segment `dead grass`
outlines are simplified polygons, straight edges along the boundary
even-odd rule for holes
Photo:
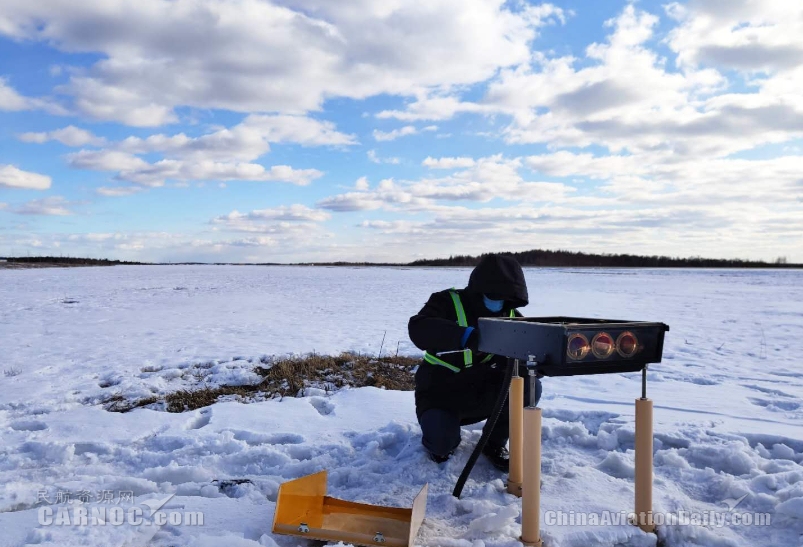
[[[261,361],[253,370],[264,379],[255,385],[202,387],[198,389],[177,391],[162,397],[152,397],[136,401],[127,401],[118,394],[105,401],[105,408],[110,411],[126,412],[138,407],[151,406],[171,412],[184,412],[212,405],[222,397],[226,397],[243,402],[251,402],[280,397],[302,395],[305,389],[312,387],[332,392],[347,386],[355,387],[372,386],[386,389],[409,391],[414,389],[414,378],[411,368],[420,363],[419,359],[401,356],[376,358],[368,356],[348,353],[335,356],[311,354],[306,356]]]

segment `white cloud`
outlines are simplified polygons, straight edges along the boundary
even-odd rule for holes
[[[235,210],[228,214],[217,217],[210,221],[215,231],[240,232],[259,235],[240,240],[238,245],[229,240],[223,245],[246,246],[273,245],[286,247],[294,245],[309,245],[316,241],[320,241],[327,238],[331,235],[322,228],[322,223],[330,218],[330,213],[298,204],[283,206],[242,213]]]
[[[356,211],[373,210],[381,208],[385,203],[381,196],[364,192],[351,192],[326,198],[318,202],[317,206],[329,210],[339,212],[349,212]]]
[[[258,181],[280,181],[304,186],[323,175],[318,169],[297,169],[284,165],[276,165],[267,169],[262,165],[254,163],[219,162],[204,160],[187,161],[164,159],[151,164],[132,154],[110,150],[90,151],[83,150],[68,156],[69,165],[76,168],[103,171],[117,171],[116,180],[124,181],[154,187],[162,186],[168,180],[180,181],[229,180]]]
[[[28,97],[21,95],[7,83],[6,78],[0,77],[0,111],[15,111],[42,110],[51,114],[58,115],[64,115],[69,114],[67,110],[51,100],[40,98]],[[2,7],[0,4],[0,36],[2,33]]]
[[[18,111],[30,109],[29,99],[22,96],[6,83],[5,78],[0,78],[0,111]]]
[[[457,95],[447,95],[437,92],[421,93],[417,95],[416,101],[406,106],[405,110],[385,110],[378,113],[376,118],[385,119],[393,118],[405,121],[432,120],[445,120],[453,118],[457,113],[468,113],[491,114],[500,110],[492,105],[486,105],[462,101]]]
[[[187,162],[175,160],[161,160],[142,169],[119,172],[118,179],[150,186],[158,186],[163,184],[165,180],[193,180],[197,181],[208,180],[274,181],[286,182],[303,186],[324,175],[316,169],[295,169],[286,165],[277,165],[266,168],[260,164],[250,163],[235,163],[204,161],[194,162]]]
[[[667,70],[667,60],[648,47],[658,18],[629,4],[617,18],[609,22],[612,31],[605,42],[590,45],[585,52],[584,66],[578,69],[579,60],[572,57],[548,58],[536,53],[534,63],[502,71],[499,79],[491,83],[482,104],[514,118],[506,132],[506,141],[513,143],[547,143],[552,147],[581,147],[599,145],[615,152],[625,151],[635,154],[664,150],[686,157],[721,157],[764,144],[783,142],[803,135],[803,98],[795,92],[797,77],[788,72],[757,83],[759,92],[722,93],[731,83],[716,69],[683,64],[680,71]]]
[[[51,187],[51,178],[45,175],[21,170],[14,166],[0,164],[0,187],[40,190],[45,190]]]
[[[275,238],[263,236],[256,237],[244,238],[239,239],[227,240],[215,242],[215,244],[224,247],[232,246],[235,247],[257,247],[274,246],[278,243]]]
[[[427,157],[421,164],[431,169],[451,169],[472,167],[475,163],[474,159],[469,157],[447,157],[437,158]]]
[[[359,191],[368,190],[369,188],[369,182],[367,178],[368,177],[363,176],[358,179],[355,183],[354,189],[359,190]]]
[[[30,201],[12,210],[15,213],[25,215],[64,216],[73,214],[69,207],[72,204],[63,197],[49,197]]]
[[[380,164],[400,164],[400,159],[396,157],[387,157],[383,158],[378,156],[376,150],[372,150],[367,151],[367,156],[369,160],[373,163]]]
[[[506,159],[498,155],[474,161],[469,168],[446,177],[395,182],[391,179],[382,180],[375,190],[364,189],[326,198],[318,202],[319,207],[334,211],[353,211],[378,209],[415,211],[429,211],[439,207],[436,203],[465,200],[484,203],[496,198],[512,201],[525,202],[551,201],[565,199],[574,189],[562,183],[531,181],[525,180],[519,173],[522,163],[520,159]]]
[[[709,65],[747,71],[777,71],[800,66],[803,55],[803,44],[800,39],[803,34],[803,4],[783,0],[733,0],[726,3],[715,0],[697,0],[687,7],[674,3],[667,6],[667,12],[681,23],[669,34],[669,44],[678,55],[677,60],[681,66]]]
[[[259,131],[268,142],[275,143],[296,143],[306,146],[340,146],[353,145],[358,143],[355,135],[340,133],[333,122],[314,119],[307,116],[289,115],[250,115],[242,122],[243,126]]]
[[[119,171],[128,172],[147,169],[149,165],[147,162],[131,154],[112,150],[104,150],[94,151],[82,150],[67,156],[69,165],[74,168],[98,171]]]
[[[389,132],[385,132],[378,130],[373,130],[373,136],[376,141],[391,141],[400,137],[417,134],[418,130],[413,126],[408,125],[398,129],[393,130]]]
[[[71,147],[79,147],[88,145],[97,146],[102,146],[106,141],[104,138],[95,136],[90,132],[71,125],[64,128],[48,132],[30,132],[19,135],[19,139],[24,142],[41,144],[49,141],[54,140]]]
[[[252,211],[248,213],[241,213],[235,210],[227,215],[218,217],[212,222],[219,223],[224,223],[237,222],[245,220],[252,221],[267,221],[316,222],[322,222],[329,219],[332,216],[327,212],[311,208],[298,204],[293,205]]]
[[[101,187],[96,190],[97,194],[108,197],[118,197],[132,195],[139,192],[143,190],[143,188],[139,186],[120,186],[118,187]]]
[[[531,169],[549,176],[564,177],[580,175],[598,179],[605,179],[617,176],[634,175],[640,175],[649,171],[650,167],[642,156],[621,156],[613,155],[596,157],[589,153],[577,154],[566,151],[559,151],[555,153],[529,157],[524,161]]]
[[[84,74],[77,74],[59,91],[75,96],[75,106],[89,116],[140,126],[164,124],[176,120],[174,108],[179,105],[247,112],[273,112],[296,113],[319,109],[326,97],[363,98],[380,94],[412,95],[426,88],[438,88],[482,82],[502,67],[520,64],[530,57],[529,44],[540,26],[565,17],[558,7],[533,7],[511,11],[502,0],[445,0],[435,3],[424,0],[381,2],[357,0],[346,6],[322,0],[305,0],[217,2],[144,0],[132,3],[121,0],[74,3],[63,0],[47,3],[11,0],[0,5],[0,33],[15,39],[46,41],[64,51],[97,53],[103,57]],[[101,29],[105,32],[87,32],[86,28]]]
[[[229,160],[252,161],[267,153],[270,149],[270,145],[259,132],[241,125],[228,129],[224,129],[198,137],[190,137],[182,133],[173,135],[155,134],[144,139],[136,137],[129,137],[117,143],[112,144],[110,151],[116,150],[130,154],[142,154],[158,152],[170,158],[217,160],[224,161]]]
[[[130,137],[112,145],[112,148],[134,154],[161,152],[171,157],[229,161],[233,160],[252,161],[267,153],[270,149],[270,143],[293,143],[305,146],[341,146],[357,144],[355,136],[338,132],[332,122],[318,120],[303,116],[268,115],[251,115],[237,125],[197,137],[190,137],[182,133],[170,136],[162,134],[156,134],[143,139],[136,137]]]
[[[300,116],[276,116],[256,115],[247,117],[242,123],[197,137],[190,137],[183,133],[173,135],[155,134],[146,138],[130,137],[118,142],[109,143],[107,148],[100,150],[82,150],[67,156],[69,164],[74,168],[101,171],[117,171],[118,180],[149,186],[162,186],[166,180],[182,181],[227,180],[284,181],[304,186],[324,174],[316,169],[296,169],[282,164],[268,168],[252,162],[269,151],[271,142],[277,143],[290,142],[308,146],[330,145],[339,146],[356,144],[354,136],[338,132],[333,123]],[[31,142],[56,138],[79,146],[79,142],[102,144],[90,134],[73,127],[49,133],[29,133],[20,137]],[[138,156],[157,152],[165,156],[160,160],[150,163]],[[117,189],[100,189],[102,195],[121,195],[128,192]]]

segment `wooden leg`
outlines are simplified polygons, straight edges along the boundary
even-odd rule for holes
[[[510,434],[509,448],[510,456],[510,467],[507,486],[507,492],[521,498],[522,492],[523,468],[523,433],[524,377],[513,377],[509,393],[509,410],[510,418],[509,422]]]
[[[646,532],[654,532],[655,528],[652,516],[653,461],[653,404],[651,400],[646,398],[640,398],[635,400],[635,523],[642,530]]]
[[[523,454],[523,461],[526,472],[523,479],[522,498],[522,534],[521,541],[527,547],[542,547],[542,542],[540,536],[540,490],[541,456],[542,413],[540,408],[529,407],[523,410],[523,427],[524,431]]]

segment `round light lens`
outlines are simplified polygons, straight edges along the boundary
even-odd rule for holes
[[[607,359],[615,352],[616,348],[613,338],[607,333],[602,332],[595,335],[591,345],[594,356],[600,359]]]
[[[567,347],[567,354],[570,359],[575,360],[581,360],[586,357],[590,350],[591,349],[587,338],[583,334],[575,333],[569,336]]]
[[[632,332],[626,331],[619,335],[616,344],[616,349],[621,356],[627,358],[633,357],[638,351],[639,347],[637,337]]]

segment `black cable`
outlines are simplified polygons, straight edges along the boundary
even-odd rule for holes
[[[509,391],[514,369],[517,365],[514,359],[508,359],[505,375],[492,413],[487,420],[483,428],[481,436],[475,447],[458,479],[453,492],[453,496],[459,499],[465,484],[480,454],[487,443],[500,415],[508,396]]]

